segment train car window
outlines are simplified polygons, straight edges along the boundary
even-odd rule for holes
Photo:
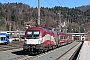
[[[3,37],[4,40],[7,40],[5,39],[7,38]]]
[[[65,35],[63,39],[65,40],[66,36],[65,38]]]
[[[65,40],[65,36],[62,36],[62,40]]]
[[[60,39],[63,39],[63,36],[60,36]]]
[[[63,37],[63,41],[65,39],[64,35]]]
[[[1,37],[1,41],[5,40],[5,37]]]
[[[1,42],[3,39],[3,37],[1,37]]]
[[[64,38],[65,39],[67,39],[66,35]]]

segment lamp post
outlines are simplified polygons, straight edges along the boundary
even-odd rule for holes
[[[84,33],[86,33],[86,29],[84,27]]]
[[[79,28],[79,40],[81,40],[80,31],[80,25]]]
[[[59,28],[61,33],[61,18],[60,13],[62,12],[58,13],[59,17],[60,22],[59,20]]]
[[[73,34],[73,30],[72,28],[72,32]]]

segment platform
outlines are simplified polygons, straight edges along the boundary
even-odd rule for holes
[[[83,45],[78,56],[77,60],[90,60],[90,41],[84,41]]]

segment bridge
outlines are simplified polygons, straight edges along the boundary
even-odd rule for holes
[[[72,35],[74,39],[79,40],[85,40],[87,35],[87,33],[67,33]]]

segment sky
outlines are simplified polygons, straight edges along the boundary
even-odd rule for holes
[[[40,6],[43,7],[47,7],[51,8],[57,6],[67,7],[72,8],[81,6],[86,5],[90,5],[90,0],[40,0]],[[19,2],[29,5],[31,7],[35,7],[33,8],[38,7],[38,0],[0,0],[0,3],[9,3],[7,2],[14,3],[16,2],[21,3]]]

